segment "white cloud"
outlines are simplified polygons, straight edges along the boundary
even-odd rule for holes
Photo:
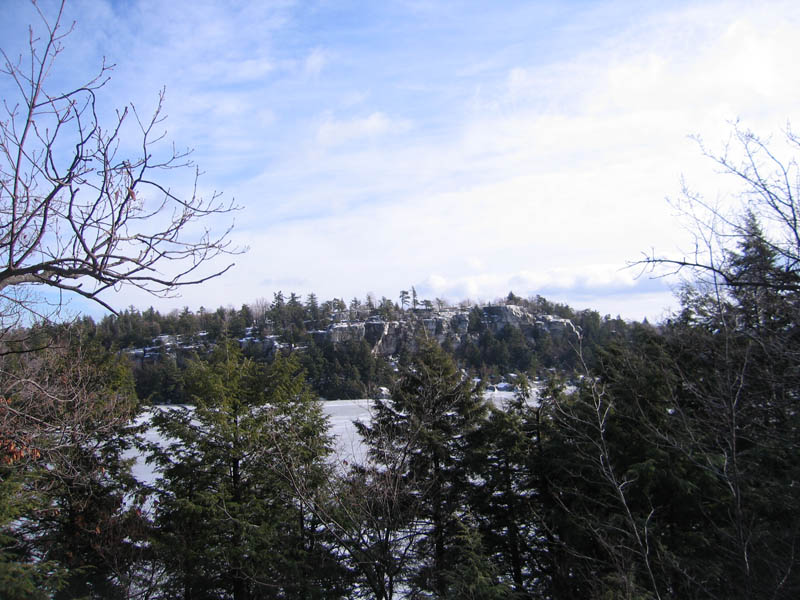
[[[328,63],[330,59],[330,54],[322,48],[314,48],[305,59],[304,65],[304,69],[307,74],[314,76],[318,76]]]
[[[555,267],[537,271],[525,270],[514,272],[491,271],[451,278],[438,274],[432,274],[423,280],[419,287],[420,291],[438,296],[457,296],[466,290],[470,296],[491,299],[513,291],[519,295],[529,295],[545,291],[551,293],[577,293],[583,295],[598,295],[605,292],[613,291],[617,293],[640,290],[651,294],[655,288],[664,288],[661,282],[654,284],[652,280],[637,278],[638,270],[622,268],[618,265],[596,264],[585,264],[571,268]]]
[[[258,82],[274,70],[274,65],[268,57],[221,60],[203,64],[201,70],[203,77],[217,85],[224,84],[238,84],[252,82]]]
[[[107,17],[114,5],[104,5],[107,34],[94,20],[90,29],[116,49],[115,89],[125,99],[148,96],[167,83],[170,137],[198,148],[205,184],[221,188],[247,205],[239,236],[254,249],[239,261],[241,269],[186,296],[206,304],[237,302],[271,294],[267,286],[304,282],[321,296],[351,296],[371,291],[392,297],[415,282],[446,295],[486,297],[544,289],[568,299],[613,298],[635,312],[631,299],[667,302],[668,292],[631,279],[620,267],[652,247],[668,252],[687,243],[663,196],[676,193],[680,175],[713,195],[720,183],[686,135],[697,132],[712,143],[726,138],[728,119],[741,117],[747,125],[767,134],[797,114],[800,74],[793,62],[800,53],[800,6],[796,2],[723,1],[639,9],[626,25],[619,24],[620,4],[589,4],[589,11],[567,11],[569,26],[540,32],[545,50],[505,31],[485,32],[486,21],[452,21],[462,39],[449,38],[453,51],[420,56],[416,45],[383,29],[377,39],[370,23],[353,23],[352,40],[336,29],[316,31],[290,3],[188,4],[144,2],[125,8],[127,19]],[[470,26],[484,34],[483,55],[470,55]]]
[[[374,112],[367,116],[343,120],[339,120],[329,117],[318,127],[317,140],[322,146],[334,146],[365,138],[371,138],[391,133],[403,132],[409,128],[409,122],[402,120],[395,120],[391,119],[381,112]]]

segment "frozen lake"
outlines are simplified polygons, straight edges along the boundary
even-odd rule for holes
[[[350,462],[363,456],[360,440],[353,422],[359,420],[367,423],[370,418],[370,407],[373,401],[365,398],[356,400],[335,400],[322,402],[322,407],[329,420],[329,433],[335,438],[335,447],[333,459],[336,462]],[[153,467],[145,463],[143,457],[137,455],[135,451],[131,451],[128,456],[137,458],[133,468],[133,474],[140,482],[151,483],[156,479]],[[160,405],[142,414],[138,419],[139,423],[146,422],[154,410],[170,410],[178,407],[175,405]],[[161,437],[155,429],[148,429],[144,435],[148,442],[161,442]]]
[[[322,407],[329,419],[330,433],[335,439],[334,461],[343,464],[363,459],[364,450],[354,425],[354,421],[368,422],[370,418],[370,408],[373,401],[368,399],[356,400],[331,400],[322,402]],[[150,483],[155,480],[155,475],[152,467],[146,464],[142,458],[138,456],[133,468],[134,474],[139,481]],[[485,397],[496,405],[501,405],[514,397],[514,392],[486,392]],[[161,439],[156,430],[152,429],[146,432],[145,437],[150,441],[156,442]],[[155,410],[168,410],[175,405],[156,406]],[[148,419],[150,412],[145,412],[140,418],[140,422]]]

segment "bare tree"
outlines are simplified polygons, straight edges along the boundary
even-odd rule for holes
[[[181,286],[200,283],[228,271],[232,264],[207,272],[199,267],[217,256],[239,252],[230,243],[231,224],[214,233],[209,228],[216,217],[234,212],[237,207],[215,193],[208,199],[197,194],[197,169],[189,159],[190,152],[167,146],[162,128],[164,91],[159,92],[156,109],[146,118],[132,105],[119,110],[108,125],[101,124],[98,114],[97,95],[108,81],[112,65],[102,63],[95,75],[83,84],[68,91],[52,90],[49,83],[65,41],[75,27],[63,25],[65,0],[61,3],[55,18],[49,18],[33,0],[44,30],[41,36],[30,27],[28,53],[15,57],[0,49],[0,72],[12,85],[17,97],[4,98],[0,120],[0,294],[6,306],[20,306],[23,286],[44,285],[88,298],[113,311],[100,294],[125,284],[165,297]],[[194,169],[194,187],[187,197],[159,181],[178,169]],[[136,132],[139,151],[129,156],[122,156],[122,133],[132,127]]]
[[[765,287],[787,292],[798,292],[800,288],[796,275],[800,270],[800,166],[791,154],[800,151],[800,138],[788,125],[779,139],[763,138],[736,122],[733,126],[730,138],[719,151],[710,150],[699,137],[695,137],[703,155],[716,164],[722,174],[734,178],[740,186],[737,192],[740,203],[731,210],[724,209],[717,201],[709,200],[683,183],[681,194],[674,205],[688,219],[690,232],[694,237],[694,249],[679,258],[651,253],[633,264],[644,269],[671,275],[691,270],[696,283],[698,278],[712,286],[735,287]],[[786,276],[763,280],[737,278],[730,268],[731,250],[742,239],[749,235],[753,220],[764,226],[764,238]],[[781,156],[788,151],[789,157]]]
[[[250,307],[252,311],[255,325],[259,331],[263,331],[269,320],[269,316],[270,304],[268,300],[262,297],[255,300]]]

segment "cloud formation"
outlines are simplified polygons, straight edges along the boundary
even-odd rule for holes
[[[394,121],[381,112],[374,112],[367,116],[338,120],[328,116],[319,127],[317,134],[317,140],[323,146],[335,146],[364,138],[372,138],[394,132],[401,132],[408,128],[409,124],[404,121]]]
[[[677,194],[681,176],[711,197],[729,190],[687,135],[699,134],[710,143],[725,142],[733,118],[767,135],[797,116],[800,76],[793,59],[800,54],[800,4],[786,1],[755,3],[736,0],[650,4],[629,1],[552,4],[540,2],[438,4],[379,3],[199,2],[140,0],[123,3],[84,0],[68,5],[79,29],[65,64],[68,79],[104,54],[118,64],[108,91],[115,107],[130,100],[146,105],[162,85],[166,85],[169,136],[194,149],[208,192],[220,188],[246,207],[238,219],[237,241],[252,248],[235,271],[172,303],[192,306],[248,302],[279,290],[349,298],[370,292],[391,297],[413,285],[431,295],[489,299],[509,293],[553,295],[564,301],[634,318],[659,316],[671,301],[669,286],[662,280],[635,279],[625,265],[653,247],[665,252],[685,250],[691,241],[664,197]],[[5,41],[25,42],[18,31],[32,14],[21,2],[0,8],[0,33]]]

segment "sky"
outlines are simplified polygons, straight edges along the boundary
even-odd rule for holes
[[[416,289],[420,298],[490,301],[512,292],[523,297],[535,295],[625,318],[658,320],[676,307],[671,280],[651,277],[628,265],[648,253],[681,254],[691,250],[692,235],[670,201],[680,195],[682,179],[707,196],[725,198],[733,190],[689,136],[699,136],[712,148],[722,148],[735,121],[765,136],[778,135],[800,111],[800,4],[794,1],[596,2],[326,1],[76,0],[67,2],[65,21],[77,23],[50,77],[55,88],[88,79],[104,58],[116,67],[99,96],[103,115],[132,102],[143,115],[154,109],[160,89],[165,88],[166,140],[190,149],[202,172],[200,191],[207,195],[219,191],[242,207],[235,216],[233,243],[249,250],[230,259],[237,265],[222,277],[182,291],[180,298],[158,299],[127,289],[103,297],[114,308],[155,306],[158,310],[242,305],[278,292],[315,293],[320,299],[386,296],[397,301],[401,290]],[[24,51],[28,24],[39,26],[33,7],[23,0],[0,0],[0,45],[11,55]],[[188,192],[190,182],[169,173],[170,185]],[[40,0],[44,14],[54,14],[54,0]],[[229,222],[223,219],[212,226],[221,231]],[[99,311],[76,302],[76,310]],[[1,82],[4,99],[12,92]]]

